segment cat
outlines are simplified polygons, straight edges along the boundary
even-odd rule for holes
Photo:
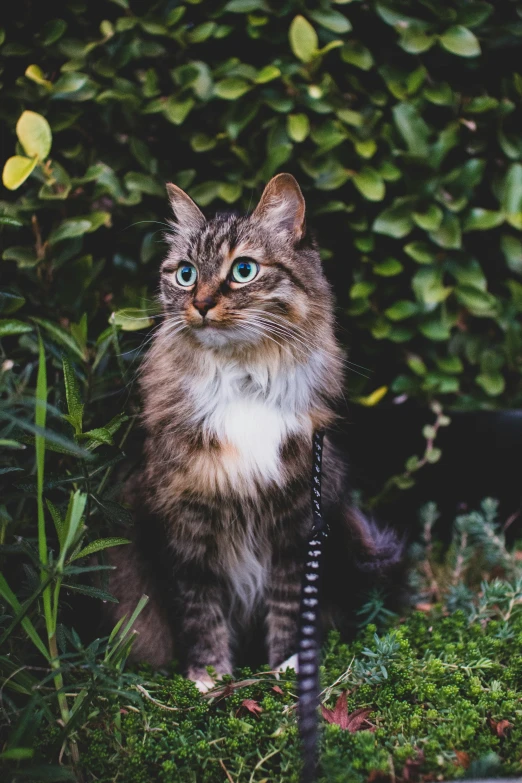
[[[187,676],[203,691],[216,682],[207,667],[218,677],[231,673],[244,631],[260,618],[264,625],[268,664],[274,669],[294,664],[305,541],[312,523],[310,492],[313,433],[325,429],[323,460],[323,512],[330,525],[320,609],[326,622],[342,628],[351,626],[361,588],[387,582],[401,563],[402,545],[393,532],[368,522],[350,503],[347,470],[329,435],[343,391],[344,357],[334,335],[334,300],[315,245],[305,227],[305,203],[297,181],[289,174],[278,174],[268,183],[255,210],[247,217],[221,213],[208,221],[193,200],[174,183],[166,186],[175,218],[167,237],[169,249],[161,268],[160,297],[164,318],[153,339],[141,371],[143,422],[146,433],[144,468],[130,480],[137,528],[133,544],[113,551],[112,561],[117,567],[109,588],[119,600],[113,620],[132,611],[143,591],[151,600],[136,622],[133,655],[158,667],[167,664],[176,652]]]

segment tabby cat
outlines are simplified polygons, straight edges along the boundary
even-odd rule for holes
[[[168,236],[169,250],[161,269],[161,300],[164,316],[142,368],[141,378],[146,436],[144,468],[132,481],[136,518],[135,544],[114,552],[113,560],[118,567],[112,580],[111,590],[120,600],[117,617],[132,610],[143,591],[152,599],[136,623],[135,656],[160,667],[177,654],[188,677],[203,690],[214,682],[206,667],[212,667],[217,676],[230,674],[247,628],[262,622],[269,666],[280,668],[295,654],[304,547],[312,520],[310,493],[313,432],[333,426],[343,387],[343,356],[334,336],[333,298],[315,244],[306,234],[304,200],[296,180],[288,174],[279,174],[269,182],[255,211],[247,217],[219,214],[208,221],[190,197],[173,184],[167,186],[175,218]],[[401,546],[393,533],[365,520],[349,503],[347,470],[327,434],[323,446],[323,512],[332,529],[326,550],[321,611],[326,620],[344,628],[352,622],[360,587],[387,580],[400,561]]]

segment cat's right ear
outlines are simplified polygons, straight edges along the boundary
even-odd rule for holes
[[[182,229],[195,230],[201,229],[206,222],[203,214],[199,208],[191,198],[180,188],[171,182],[166,185],[170,203],[172,208],[177,222]]]

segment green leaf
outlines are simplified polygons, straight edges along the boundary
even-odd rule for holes
[[[57,566],[58,570],[62,570],[66,559],[68,558],[69,552],[76,544],[87,499],[87,495],[78,490],[71,494],[64,526],[65,530],[64,542],[60,550]]]
[[[16,190],[27,179],[37,165],[38,161],[36,157],[32,158],[17,155],[7,159],[3,170],[2,179],[4,186],[10,190]]]
[[[366,199],[372,201],[380,201],[384,198],[385,192],[385,187],[383,179],[377,171],[371,167],[365,166],[361,171],[353,176],[352,181],[357,188]]]
[[[459,249],[461,246],[461,232],[459,220],[456,216],[450,213],[446,213],[441,224],[438,229],[428,233],[431,240],[441,247],[448,249]]]
[[[70,558],[70,562],[72,562],[83,557],[86,557],[94,553],[108,548],[131,543],[129,539],[118,537],[99,539],[90,543]]]
[[[352,28],[350,21],[341,13],[332,9],[319,9],[307,12],[311,19],[321,26],[337,34],[343,34],[349,32]]]
[[[67,29],[67,23],[62,19],[55,19],[49,21],[44,24],[40,32],[42,39],[42,44],[46,47],[51,45],[61,38]]]
[[[413,25],[409,25],[406,29],[399,31],[401,35],[400,44],[401,48],[407,52],[413,54],[418,54],[426,51],[432,47],[436,40],[436,36],[427,32],[423,27],[418,27]]]
[[[397,238],[401,238],[407,235],[413,227],[413,223],[410,204],[404,204],[396,200],[392,205],[379,214],[373,224],[372,229],[374,232]]]
[[[257,10],[266,10],[264,0],[229,0],[224,9],[226,11],[237,13],[251,13]]]
[[[80,90],[85,87],[89,79],[88,75],[77,72],[71,72],[69,73],[64,73],[57,81],[54,85],[53,92],[55,97],[60,97],[67,96]]]
[[[23,226],[23,222],[15,218],[5,215],[0,215],[0,226],[3,225],[8,226],[14,228],[19,228]]]
[[[449,28],[439,39],[441,44],[445,49],[454,54],[464,57],[475,57],[481,53],[480,45],[475,35],[468,29],[460,24]]]
[[[113,445],[113,440],[111,434],[107,429],[102,427],[100,428],[95,428],[86,432],[81,434],[80,438],[90,440],[94,442],[94,444],[101,445],[99,444]],[[93,444],[89,444],[88,448],[92,448]]]
[[[50,335],[51,339],[69,350],[77,356],[83,361],[85,359],[83,351],[70,334],[59,326],[45,319],[33,317],[31,319],[45,330]]]
[[[63,583],[63,587],[99,600],[106,602],[118,603],[118,599],[106,591],[95,587],[85,585],[75,584]]]
[[[522,212],[522,164],[518,163],[512,163],[509,167],[508,171],[504,179],[502,197],[502,207],[507,214],[512,214]]]
[[[403,265],[397,259],[393,258],[388,258],[381,262],[374,265],[373,270],[377,275],[384,277],[390,277],[395,276],[399,274],[403,271]]]
[[[84,235],[86,233],[91,230],[92,225],[90,220],[84,219],[69,219],[60,224],[60,226],[51,233],[48,238],[48,242],[52,245],[64,240]]]
[[[436,252],[428,243],[420,241],[407,244],[404,248],[405,253],[415,260],[418,263],[425,264],[432,263],[436,257]]]
[[[306,114],[301,113],[297,114],[289,114],[287,120],[287,131],[290,138],[297,143],[304,141],[308,135],[310,130],[310,125],[309,120]]]
[[[11,260],[16,261],[18,268],[30,268],[38,264],[39,260],[36,255],[34,247],[13,246],[8,248],[3,252],[2,257],[3,260]]]
[[[109,323],[119,327],[124,331],[133,331],[148,328],[154,324],[154,320],[144,311],[138,308],[126,308],[112,313],[109,319]]]
[[[0,338],[8,336],[17,335],[33,331],[33,327],[21,321],[13,319],[0,319]]]
[[[424,336],[433,341],[441,342],[449,340],[450,336],[450,330],[448,325],[438,320],[430,320],[419,325],[419,330]]]
[[[64,356],[62,359],[66,397],[68,409],[68,420],[74,428],[76,436],[82,432],[83,424],[83,417],[84,405],[81,400],[80,392],[76,374],[68,358]]]
[[[428,154],[428,144],[429,128],[418,112],[414,105],[410,103],[398,103],[392,110],[395,123],[400,133],[407,145],[410,154],[421,157],[426,157]]]
[[[401,321],[411,317],[418,313],[418,307],[415,303],[408,300],[399,300],[390,307],[385,310],[386,317],[393,321]]]
[[[374,291],[376,287],[375,283],[368,281],[361,281],[354,284],[350,289],[349,295],[351,299],[366,298],[371,295]]]
[[[297,15],[293,20],[290,26],[289,35],[291,49],[296,57],[304,63],[308,63],[316,56],[318,49],[318,38],[314,28],[302,15]]]
[[[498,304],[496,299],[493,295],[486,291],[481,290],[472,286],[458,285],[455,289],[455,295],[459,302],[465,306],[473,315],[480,317],[494,317],[498,312]]]
[[[279,68],[271,64],[262,68],[257,74],[254,80],[257,84],[264,84],[269,82],[281,76],[281,72]]]
[[[243,95],[251,89],[251,85],[245,80],[240,78],[230,77],[217,82],[214,87],[214,94],[219,97],[226,100],[235,100]]]
[[[414,274],[411,285],[417,299],[424,307],[425,310],[429,311],[433,310],[448,297],[452,289],[443,285],[443,273],[440,268],[430,267],[423,267]]]
[[[50,661],[50,656],[43,642],[30,619],[27,617],[22,617],[21,624],[29,638],[38,650],[47,661]],[[21,612],[22,607],[16,596],[9,586],[3,574],[0,571],[0,595],[12,608],[17,613]]]
[[[498,372],[493,373],[480,373],[475,379],[476,383],[490,396],[498,396],[504,392],[505,388],[505,378]]]
[[[501,247],[508,266],[510,270],[518,274],[522,274],[522,241],[516,237],[504,233],[501,238]]]
[[[366,71],[370,70],[374,63],[373,57],[370,51],[362,44],[356,41],[348,41],[343,47],[341,51],[341,59],[345,62],[363,70]]]
[[[33,748],[17,747],[15,748],[10,748],[0,753],[0,760],[20,760],[29,759],[33,757],[35,752]]]
[[[502,212],[480,208],[477,207],[470,210],[464,222],[463,229],[464,231],[487,230],[494,228],[502,224],[505,218]]]
[[[187,98],[181,102],[169,97],[164,106],[164,113],[166,118],[175,125],[181,125],[185,120],[195,104],[194,98]]]
[[[48,499],[46,499],[46,504],[49,511],[53,520],[59,541],[60,547],[62,546],[65,539],[65,532],[66,534],[65,524],[61,517],[60,513],[53,503]]]
[[[26,302],[25,298],[19,295],[4,291],[0,291],[0,313],[9,314],[15,312],[21,308]]]

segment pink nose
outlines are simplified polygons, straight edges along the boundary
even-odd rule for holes
[[[193,305],[204,318],[209,310],[216,306],[216,301],[211,297],[205,297],[200,299],[196,299],[193,301]]]

